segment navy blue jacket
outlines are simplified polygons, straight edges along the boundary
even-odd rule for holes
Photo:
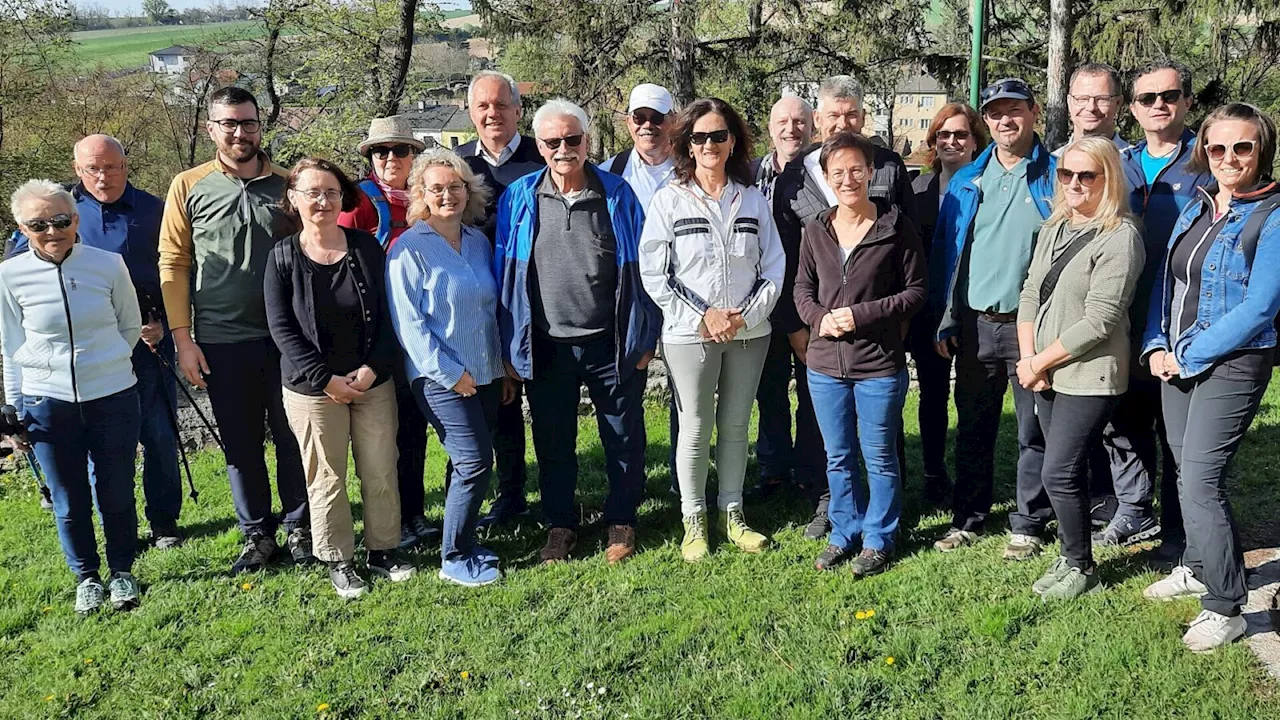
[[[481,228],[489,239],[491,243],[495,241],[496,233],[498,201],[508,186],[517,179],[545,167],[545,162],[538,151],[535,138],[522,136],[519,144],[511,157],[502,166],[494,167],[480,154],[479,140],[473,140],[458,147],[455,152],[467,163],[469,167],[483,179],[492,192],[486,211],[485,221]]]

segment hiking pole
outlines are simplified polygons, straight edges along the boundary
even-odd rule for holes
[[[46,509],[52,508],[51,494],[37,459],[33,453],[17,453],[20,455],[24,455],[35,479],[42,498],[42,506]],[[18,419],[16,407],[6,404],[0,410],[0,429],[6,434],[15,436],[25,434],[25,430]]]
[[[198,503],[199,494],[194,484],[193,478],[184,444],[181,435],[176,408],[166,389],[162,387],[159,389],[167,409],[167,414],[170,424],[175,435],[175,441],[178,447],[183,466],[185,470],[189,489],[189,496],[193,502]],[[149,346],[160,367],[163,368],[160,355],[154,347]]]
[[[173,375],[178,385],[206,428],[212,436],[219,447],[225,452],[225,447],[215,427],[203,412],[185,383],[185,378],[160,354],[156,353],[155,356],[161,364],[165,368]]]

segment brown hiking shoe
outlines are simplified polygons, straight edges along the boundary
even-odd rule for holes
[[[565,561],[576,545],[577,537],[576,533],[568,528],[551,528],[545,545],[541,551],[540,556],[544,563],[549,564]]]
[[[609,564],[617,564],[635,554],[635,531],[633,527],[625,525],[611,525],[608,530],[608,544],[606,550],[606,556]]]

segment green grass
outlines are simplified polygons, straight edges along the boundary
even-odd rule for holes
[[[1179,643],[1184,624],[1198,611],[1195,602],[1143,603],[1139,592],[1154,578],[1139,554],[1114,552],[1099,559],[1107,591],[1072,604],[1043,606],[1029,591],[1049,559],[1019,564],[1000,561],[1001,535],[945,557],[927,548],[946,521],[940,513],[923,513],[916,474],[909,482],[900,559],[887,574],[858,582],[845,571],[820,575],[811,564],[820,547],[800,537],[808,507],[795,500],[748,506],[754,524],[773,533],[780,547],[752,558],[722,546],[699,567],[679,560],[679,504],[666,493],[666,409],[649,407],[648,500],[642,508],[638,556],[621,567],[609,568],[601,555],[603,530],[587,530],[573,562],[548,569],[535,564],[542,534],[530,526],[487,541],[502,556],[508,577],[497,587],[467,591],[435,579],[433,551],[416,555],[426,571],[404,584],[377,583],[369,596],[353,604],[337,599],[320,569],[280,567],[239,579],[226,576],[239,542],[220,458],[204,453],[196,464],[202,501],[183,510],[190,541],[178,551],[144,553],[135,568],[146,594],[138,611],[79,619],[72,613],[73,588],[48,514],[39,509],[30,480],[9,475],[0,487],[0,717],[9,718],[704,718],[1263,718],[1280,713],[1276,687],[1241,643],[1208,657],[1188,654]],[[1276,542],[1278,501],[1274,447],[1280,427],[1275,388],[1248,440],[1235,479],[1236,506],[1250,542]],[[603,492],[602,457],[591,418],[581,419],[582,500],[598,508]],[[440,517],[442,454],[433,440],[429,464],[429,514]],[[1011,417],[1006,417],[999,457],[1000,478],[1012,477]],[[908,412],[910,457],[918,458],[913,395]],[[1007,503],[991,526],[1002,526]]]
[[[79,56],[87,63],[113,69],[146,66],[149,53],[174,45],[199,45],[213,37],[222,42],[228,39],[246,39],[261,36],[262,24],[255,21],[242,21],[188,26],[158,26],[78,32],[72,34],[72,40],[76,43]]]

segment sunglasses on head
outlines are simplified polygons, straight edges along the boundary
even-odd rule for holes
[[[24,222],[25,227],[34,233],[43,233],[51,227],[58,230],[63,230],[68,228],[72,223],[73,219],[71,215],[67,214],[59,214],[46,219],[34,219]]]
[[[1056,171],[1058,182],[1064,185],[1068,185],[1072,183],[1073,178],[1078,179],[1081,184],[1086,187],[1092,187],[1095,183],[1102,173],[1091,171],[1075,171],[1065,168],[1059,167]]]
[[[389,154],[393,154],[396,158],[404,158],[413,153],[414,148],[407,144],[398,144],[390,146],[377,146],[371,149],[371,155],[379,159],[385,159]]]
[[[984,104],[993,97],[1002,93],[1012,93],[1023,96],[1027,98],[1033,97],[1032,92],[1025,82],[1017,79],[1005,79],[983,89],[980,94],[980,104]]]
[[[560,148],[562,142],[569,147],[577,147],[581,145],[584,135],[582,134],[575,134],[566,136],[562,138],[544,138],[539,140],[551,150],[556,150]]]
[[[730,134],[728,128],[709,132],[694,132],[690,134],[690,141],[693,146],[700,146],[706,144],[708,140],[716,144],[722,144],[728,141]]]
[[[655,111],[636,110],[631,113],[632,122],[638,127],[643,126],[646,122],[651,123],[655,126],[659,126],[663,125],[666,119],[666,114]]]
[[[1181,88],[1172,89],[1160,92],[1155,92],[1143,93],[1135,96],[1135,101],[1140,105],[1144,107],[1149,108],[1155,105],[1157,99],[1163,100],[1166,105],[1170,105],[1177,102],[1185,96]]]
[[[1224,159],[1228,150],[1237,158],[1247,159],[1253,156],[1257,147],[1257,143],[1251,140],[1249,141],[1238,141],[1229,145],[1221,144],[1206,144],[1205,149],[1206,155],[1213,161],[1220,161]]]

